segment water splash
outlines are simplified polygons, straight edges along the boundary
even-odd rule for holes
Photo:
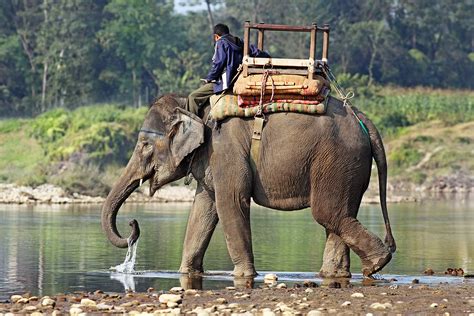
[[[109,269],[120,273],[131,274],[135,272],[134,267],[135,267],[136,257],[137,247],[139,239],[137,239],[135,243],[131,244],[132,241],[129,237],[127,240],[128,244],[128,248],[127,253],[125,259],[123,263],[112,267]]]

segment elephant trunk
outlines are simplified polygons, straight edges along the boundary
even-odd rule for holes
[[[102,209],[102,227],[110,242],[115,246],[121,248],[127,248],[130,241],[130,245],[134,244],[140,235],[140,231],[138,223],[134,218],[129,224],[132,229],[130,236],[127,238],[123,238],[118,231],[116,224],[116,218],[118,211],[124,202],[139,185],[140,181],[140,178],[136,176],[138,174],[137,169],[138,171],[136,160],[133,155],[117,183],[114,186],[106,199]]]

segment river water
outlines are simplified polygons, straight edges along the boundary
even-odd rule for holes
[[[112,272],[107,269],[123,262],[127,250],[113,247],[106,239],[100,227],[100,206],[71,206],[42,205],[34,206],[0,205],[0,299],[4,299],[15,293],[31,292],[36,295],[51,295],[64,292],[104,290],[109,291],[123,291],[128,288],[143,292],[150,286],[156,289],[168,289],[188,280],[180,279],[176,272],[180,264],[182,245],[190,204],[126,204],[118,215],[119,230],[125,235],[129,233],[128,221],[134,217],[140,222],[141,230],[137,256],[136,275],[126,275]],[[394,277],[401,282],[409,282],[415,277],[420,278],[424,270],[429,267],[439,274],[449,267],[455,268],[460,267],[469,272],[474,273],[474,199],[454,199],[389,205],[389,212],[398,248],[393,260],[382,272],[384,278]],[[314,274],[320,269],[325,237],[324,230],[312,218],[310,211],[281,212],[254,206],[252,210],[253,241],[256,267],[261,276],[268,271],[276,271],[281,280],[317,279]],[[227,252],[223,234],[218,224],[205,258],[204,268],[211,273],[204,277],[203,288],[210,289],[233,285],[233,281],[229,274],[233,267]],[[384,236],[382,216],[379,205],[363,205],[359,213],[360,221],[379,236]],[[423,277],[423,282],[462,282],[462,277]],[[355,280],[360,279],[360,260],[352,253],[352,271],[355,275]]]

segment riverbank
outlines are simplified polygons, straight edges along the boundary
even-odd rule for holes
[[[105,293],[99,290],[92,293],[78,292],[71,294],[60,294],[50,297],[35,297],[28,294],[11,296],[10,300],[0,303],[0,315],[13,315],[7,313],[40,315],[45,314],[58,315],[62,314],[79,315],[83,313],[105,314],[152,315],[166,314],[171,315],[194,314],[202,316],[207,315],[319,315],[333,314],[342,315],[363,314],[367,315],[384,314],[412,314],[416,313],[449,315],[454,314],[474,315],[474,283],[452,284],[441,284],[433,286],[419,284],[407,285],[362,286],[343,288],[334,288],[330,286],[321,287],[314,283],[309,282],[302,284],[297,284],[288,289],[283,282],[271,287],[263,285],[256,289],[228,287],[222,290],[201,290],[173,288],[165,292],[156,292],[151,288],[145,293]]]
[[[0,204],[101,204],[105,201],[105,197],[99,196],[92,196],[76,193],[69,193],[61,187],[50,184],[45,184],[35,187],[12,184],[4,184],[0,183]],[[473,179],[468,179],[470,182],[460,182],[450,181],[451,185],[438,186],[427,190],[423,188],[411,188],[411,190],[403,190],[404,186],[390,186],[388,191],[387,198],[388,203],[418,202],[430,199],[459,198],[467,198],[472,191]],[[157,203],[180,202],[188,203],[194,200],[195,189],[191,186],[168,185],[157,191],[155,195],[151,197],[147,194],[146,189],[140,189],[131,194],[126,203]],[[374,178],[371,184],[362,201],[363,204],[380,204],[377,182]],[[457,190],[456,182],[462,186],[462,190]]]

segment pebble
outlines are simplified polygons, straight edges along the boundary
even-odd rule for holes
[[[48,297],[46,297],[42,299],[41,304],[43,306],[50,306],[54,307],[55,303],[56,305],[55,301]]]
[[[31,312],[30,316],[41,316],[44,314],[40,312],[37,312],[37,311],[32,313]]]
[[[81,300],[80,304],[81,306],[90,307],[96,307],[96,302],[90,299],[85,298]]]
[[[177,302],[177,303],[181,301],[182,299],[181,295],[173,294],[163,294],[159,296],[159,302],[162,303],[168,303],[169,301],[173,302]]]
[[[112,305],[108,305],[104,303],[100,303],[96,305],[97,309],[100,310],[108,310],[112,309],[113,306]]]
[[[28,298],[23,298],[23,297],[16,302],[16,303],[21,304],[26,304],[30,301],[29,300]]]
[[[309,288],[308,287],[305,291],[305,293],[312,293],[315,291],[313,289]]]
[[[351,296],[351,297],[356,298],[363,298],[364,296],[364,294],[363,293],[355,292],[357,293],[353,293]]]
[[[390,286],[389,285],[389,289],[398,289],[399,286],[395,284]]]
[[[370,305],[370,308],[376,310],[383,310],[388,309],[393,307],[391,303],[386,303],[382,304],[378,302],[377,302]]]
[[[241,298],[250,298],[250,295],[248,294],[244,294],[239,297]]]
[[[70,315],[73,316],[77,316],[83,312],[82,309],[76,307],[72,307],[69,311]]]
[[[469,301],[468,299],[468,305],[472,307],[474,307],[474,299],[470,299]]]
[[[229,286],[225,288],[228,290],[232,290],[230,291],[235,290],[236,290],[236,287],[232,286]]]
[[[319,316],[324,314],[321,311],[317,310],[312,310],[308,312],[307,315],[308,316]]]
[[[11,302],[15,303],[21,299],[24,298],[20,295],[12,295],[10,298]]]
[[[289,296],[292,298],[297,298],[298,297],[297,294],[293,293]]]
[[[184,289],[181,287],[174,287],[169,290],[169,291],[173,293],[179,293],[184,292]]]
[[[261,310],[261,315],[264,316],[274,316],[276,315],[275,312],[274,312],[269,308],[265,308]]]
[[[276,281],[278,280],[278,276],[275,274],[266,274],[264,277],[264,281],[266,282],[268,281],[272,281],[270,282]]]
[[[217,303],[222,304],[227,304],[227,300],[224,298],[217,298],[216,301]]]
[[[342,303],[341,306],[342,307],[350,306],[351,304],[351,302],[350,301],[346,301]]]
[[[197,294],[197,290],[193,289],[188,289],[184,291],[184,294],[187,295],[195,295]]]
[[[276,288],[281,289],[286,289],[287,287],[287,285],[285,283],[281,283],[277,285]]]
[[[24,311],[30,312],[38,310],[37,309],[37,307],[35,306],[26,306],[24,309]]]
[[[178,306],[178,303],[170,301],[169,301],[166,303],[168,308],[174,308]]]
[[[438,306],[438,304],[436,303],[432,303],[430,306],[430,308],[437,308]]]
[[[366,316],[375,316],[371,313],[367,313]]]

